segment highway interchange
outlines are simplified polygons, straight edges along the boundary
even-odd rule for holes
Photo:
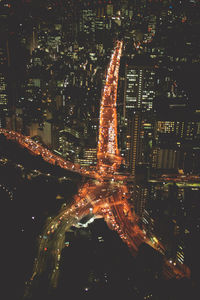
[[[83,217],[91,214],[93,219],[100,216],[104,218],[110,228],[117,231],[120,236],[127,244],[130,248],[133,254],[136,254],[139,246],[142,242],[146,242],[164,255],[164,249],[157,239],[150,239],[143,230],[141,230],[137,224],[138,218],[131,209],[128,201],[130,197],[126,183],[127,178],[124,174],[118,175],[117,170],[122,162],[117,143],[117,118],[116,107],[118,76],[120,59],[122,53],[123,45],[123,41],[117,41],[110,62],[107,72],[106,81],[101,101],[100,113],[99,136],[99,140],[97,150],[97,164],[96,168],[90,169],[86,169],[63,159],[35,142],[30,137],[26,137],[19,133],[3,129],[0,130],[8,139],[13,139],[26,148],[35,155],[41,155],[45,161],[90,178],[79,190],[75,197],[72,205],[67,205],[62,207],[58,215],[53,218],[49,217],[42,233],[39,238],[38,256],[35,258],[33,274],[27,286],[31,286],[32,282],[45,270],[47,264],[50,262],[51,266],[50,280],[53,287],[56,287],[59,274],[59,263],[61,256],[61,252],[63,248],[69,246],[65,241],[65,233],[70,230],[71,226],[79,226],[79,223]]]

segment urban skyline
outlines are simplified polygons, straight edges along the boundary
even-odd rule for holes
[[[9,273],[18,276],[17,282],[12,276],[8,280],[16,299],[62,299],[68,293],[78,299],[100,299],[119,295],[128,299],[188,299],[198,292],[199,277],[198,238],[200,228],[199,207],[200,183],[200,109],[198,99],[199,51],[199,1],[130,1],[126,0],[110,1],[8,1],[0,1],[0,104],[1,172],[0,191],[5,209],[16,210],[16,214],[11,213],[11,223],[20,242],[15,251],[8,250]],[[113,251],[113,259],[108,255]],[[32,190],[32,196],[26,189]],[[83,247],[83,253],[77,251]],[[20,272],[19,262],[23,266]],[[11,235],[8,228],[6,235]]]

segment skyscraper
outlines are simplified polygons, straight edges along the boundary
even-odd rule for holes
[[[5,126],[5,117],[6,113],[8,110],[8,100],[7,81],[6,77],[7,61],[7,56],[5,44],[2,43],[2,46],[0,46],[0,128]]]
[[[149,66],[134,66],[126,65],[126,72],[125,76],[126,80],[125,103],[124,107],[125,111],[125,115],[130,109],[136,110],[138,109],[144,112],[152,110],[152,104],[155,94],[154,88],[155,72],[154,68]]]
[[[155,75],[155,69],[151,66],[142,66],[131,64],[127,64],[125,70],[125,89],[124,96],[123,113],[125,121],[126,130],[125,143],[125,151],[126,161],[128,164],[132,174],[135,175],[135,168],[138,163],[144,163],[148,162],[148,158],[145,158],[145,153],[147,149],[151,139],[152,135],[152,120],[150,123],[148,116],[152,111],[153,104],[153,100],[155,95],[154,85]]]

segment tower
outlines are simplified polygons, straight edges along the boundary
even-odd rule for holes
[[[0,128],[4,127],[5,125],[5,118],[6,114],[8,111],[8,100],[7,81],[7,56],[6,43],[2,43],[0,46]]]
[[[151,115],[153,105],[153,101],[155,94],[154,88],[155,72],[154,67],[150,66],[143,66],[131,64],[127,64],[125,70],[125,88],[123,108],[123,115],[125,120],[126,134],[125,139],[126,151],[125,149],[126,162],[130,169],[132,174],[135,175],[135,168],[138,163],[146,163],[149,161],[149,157],[146,157],[150,154],[149,149],[151,146],[152,133],[153,133],[152,119],[147,116]]]

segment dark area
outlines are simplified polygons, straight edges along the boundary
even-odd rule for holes
[[[0,150],[0,193],[2,217],[1,216],[2,232],[2,239],[5,247],[3,251],[4,261],[2,271],[5,275],[4,279],[7,287],[11,285],[12,289],[7,289],[6,293],[9,298],[22,299],[24,293],[25,283],[31,277],[34,259],[37,255],[38,247],[38,240],[47,219],[47,217],[56,215],[63,203],[68,203],[72,202],[73,196],[76,192],[78,187],[77,178],[72,177],[66,172],[57,167],[51,166],[40,158],[38,159],[32,156],[25,150],[21,148],[15,143],[7,140],[1,135]],[[65,181],[60,182],[58,179],[64,175],[67,176]],[[40,174],[34,172],[35,169],[40,170]],[[46,172],[52,173],[49,177]]]
[[[153,297],[153,299],[171,299],[175,300],[182,299],[187,299],[189,296],[194,297],[191,281],[186,279],[178,280],[171,279],[166,281],[162,276],[163,260],[163,256],[146,244],[141,244],[137,256],[133,258],[128,248],[121,240],[117,234],[109,229],[106,224],[102,219],[97,219],[87,227],[89,228],[74,228],[72,232],[66,234],[66,239],[67,245],[62,251],[59,282],[56,290],[47,290],[44,279],[48,277],[48,270],[40,280],[40,289],[33,290],[33,296],[30,300],[35,300],[39,297],[52,297],[49,299],[65,299],[66,295],[72,295],[77,299],[98,299],[114,297],[125,297],[125,299],[135,299],[139,300],[145,297]]]

